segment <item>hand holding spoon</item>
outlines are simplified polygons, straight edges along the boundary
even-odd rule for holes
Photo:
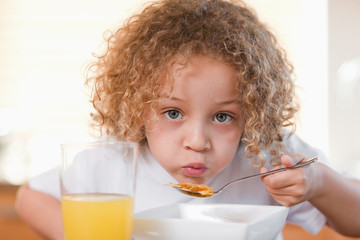
[[[211,197],[219,193],[225,188],[234,183],[240,181],[255,177],[259,177],[284,171],[291,169],[295,169],[297,168],[306,166],[316,161],[317,161],[318,156],[311,158],[304,162],[297,163],[296,165],[289,167],[283,167],[279,169],[273,170],[263,173],[252,175],[238,179],[232,181],[226,184],[222,187],[216,191],[215,191],[211,188],[205,185],[194,184],[188,183],[172,184],[174,183],[165,184],[165,185],[173,187],[177,190],[181,192],[190,196],[201,198],[206,198]]]

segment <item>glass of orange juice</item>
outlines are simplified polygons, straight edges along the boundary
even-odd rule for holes
[[[137,159],[137,146],[135,143],[114,141],[98,141],[99,142],[62,144],[61,185],[62,200],[61,201],[65,240],[113,240],[130,240],[132,231],[134,197]]]

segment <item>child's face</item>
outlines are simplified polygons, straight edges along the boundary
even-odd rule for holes
[[[234,69],[220,61],[204,56],[193,56],[186,66],[175,65],[172,70],[174,78],[174,89],[170,95],[170,84],[166,83],[162,92],[159,108],[154,112],[147,109],[145,126],[148,143],[150,150],[159,163],[179,182],[201,184],[206,182],[229,164],[233,158],[237,150],[243,130],[243,122],[241,116],[241,108],[236,95],[236,74]]]

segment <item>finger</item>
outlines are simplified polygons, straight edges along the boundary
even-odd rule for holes
[[[260,173],[266,173],[266,172],[278,169],[282,168],[279,166],[277,166],[275,167],[270,170],[267,169],[263,167],[261,168]],[[274,174],[270,174],[271,175],[262,176],[261,179],[265,184],[264,179],[267,178],[268,178]]]
[[[303,198],[303,197],[305,194],[305,189],[296,185],[292,185],[287,187],[277,189],[269,187],[266,187],[266,191],[272,195],[281,196],[291,196],[297,198]]]
[[[279,178],[279,176],[265,176],[267,177],[263,177],[262,182],[268,187],[275,190],[277,189],[281,189],[289,187],[293,185],[294,183],[291,181],[287,181],[286,179],[288,178]],[[275,175],[279,175],[283,173],[278,173]],[[285,179],[285,181],[284,181],[280,179]]]
[[[289,169],[289,170],[273,174],[263,177],[262,180],[266,186],[270,187],[274,189],[277,189],[289,187],[295,185],[302,185],[306,184],[304,176],[304,169],[302,168],[298,168],[296,169]]]
[[[295,205],[301,202],[302,201],[297,200],[296,198],[290,197],[277,196],[273,196],[274,200],[280,204],[286,207],[290,207]]]
[[[304,196],[300,190],[300,192],[295,189],[290,190],[286,191],[275,191],[272,189],[267,189],[268,193],[278,202],[283,205],[294,205],[304,201]]]
[[[307,158],[300,154],[286,154],[281,156],[281,160],[282,164],[286,167],[290,167],[295,165],[300,162],[306,159]]]

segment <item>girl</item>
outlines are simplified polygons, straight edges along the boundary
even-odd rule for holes
[[[135,209],[139,211],[164,205],[186,202],[259,204],[267,205],[281,204],[290,208],[287,220],[300,225],[315,235],[326,223],[344,235],[360,236],[360,199],[359,182],[340,175],[326,165],[324,155],[301,140],[294,133],[294,116],[297,110],[294,100],[294,85],[291,65],[273,35],[241,1],[203,0],[160,0],[149,5],[139,14],[132,17],[108,39],[108,50],[89,68],[93,72],[87,80],[93,91],[91,100],[96,111],[93,115],[94,124],[107,136],[117,139],[138,142],[142,148],[142,157],[139,164]],[[33,179],[19,190],[17,202],[18,211],[25,221],[43,236],[50,239],[63,239],[60,202],[59,173],[55,170]],[[281,165],[290,166],[316,155],[320,156],[318,162],[309,166],[235,184],[216,197],[208,199],[193,199],[163,185],[172,182],[205,184],[215,189],[234,179]]]

